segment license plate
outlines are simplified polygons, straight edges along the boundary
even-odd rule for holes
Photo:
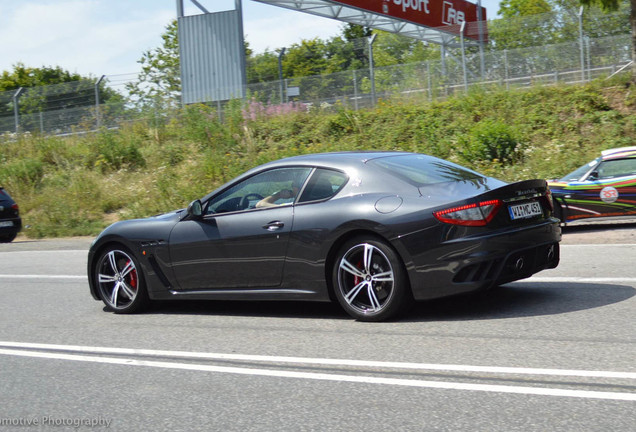
[[[513,220],[529,218],[536,216],[542,215],[543,213],[541,206],[536,200],[532,202],[524,203],[525,204],[512,205],[508,207],[509,213],[512,221]]]
[[[11,227],[13,226],[13,222],[11,221],[3,221],[5,222],[0,222],[0,227]]]

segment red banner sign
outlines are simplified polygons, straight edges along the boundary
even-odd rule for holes
[[[464,36],[479,40],[479,32],[476,24],[468,25],[480,21],[486,21],[486,9],[481,7],[481,17],[477,16],[478,6],[465,0],[329,0],[330,2],[342,4],[366,11],[410,22],[416,24],[457,34],[463,21],[467,23],[467,29]],[[483,24],[484,40],[487,40],[485,23]]]

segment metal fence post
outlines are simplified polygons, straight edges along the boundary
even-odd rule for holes
[[[581,78],[582,82],[585,82],[585,68],[584,53],[583,30],[583,15],[584,7],[581,5],[578,16],[579,24],[579,36],[580,56]]]
[[[101,126],[101,116],[99,104],[100,104],[99,91],[99,87],[101,83],[104,79],[106,75],[102,75],[98,80],[95,85],[95,104],[96,126],[98,130]]]
[[[220,98],[221,97],[220,94],[221,93],[220,89],[215,89],[215,93],[219,94],[218,95],[216,98],[217,106],[217,114],[219,123],[223,123],[223,117],[222,106]]]
[[[428,61],[426,62],[427,74],[427,79],[428,91],[429,101],[433,100],[432,99],[432,83],[430,69],[430,61]]]
[[[587,77],[588,81],[591,81],[592,77],[591,76],[591,63],[590,44],[590,40],[589,36],[585,36],[585,41],[587,60]]]
[[[477,16],[478,24],[479,42],[480,64],[480,69],[481,79],[484,80],[485,74],[484,46],[483,23],[482,11],[481,0],[477,0]],[[462,26],[465,22],[464,20]]]
[[[279,74],[280,96],[280,104],[282,105],[284,102],[284,90],[283,77],[282,62],[282,58],[285,54],[286,48],[282,47],[280,51],[278,57],[278,68]]]
[[[370,71],[371,93],[372,107],[376,106],[376,95],[375,82],[374,69],[373,48],[373,44],[378,34],[374,34],[368,39],[369,55],[369,67]]]
[[[353,76],[354,96],[354,105],[355,111],[358,111],[359,107],[358,106],[358,94],[357,79],[356,70],[353,70]]]
[[[503,52],[504,58],[504,74],[506,89],[507,91],[509,88],[509,69],[507,51],[505,48]]]
[[[444,80],[446,80],[447,75],[446,60],[446,41],[444,40],[443,39],[440,47],[441,63],[441,73]]]
[[[23,87],[20,87],[15,93],[13,96],[14,113],[15,127],[15,133],[18,134],[19,132],[20,127],[19,122],[19,99],[24,89]]]
[[[464,89],[466,93],[468,91],[467,76],[466,62],[465,53],[464,36],[465,26],[466,22],[464,20],[461,24],[460,29],[460,40],[462,59],[462,65],[463,77]]]

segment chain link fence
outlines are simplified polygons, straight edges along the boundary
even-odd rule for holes
[[[341,105],[355,110],[374,106],[379,98],[416,97],[433,100],[480,85],[499,85],[508,88],[538,85],[575,84],[614,74],[631,62],[631,40],[628,9],[623,8],[617,13],[605,14],[593,9],[584,13],[582,9],[507,20],[489,20],[488,25],[489,40],[486,49],[481,51],[476,46],[466,47],[454,41],[445,46],[428,46],[418,41],[394,36],[373,40],[365,38],[335,48],[350,70],[343,72],[302,77],[247,85],[248,102],[270,112],[283,112],[290,102],[302,103],[307,106],[325,108]],[[104,128],[113,128],[144,115],[127,95],[126,84],[137,80],[137,74],[127,74],[0,93],[0,133],[32,132],[59,135]],[[418,50],[439,50],[438,60],[413,62],[409,56]],[[377,65],[399,62],[404,63],[391,66],[372,66],[371,57]],[[219,102],[217,107],[220,117],[225,105]],[[385,58],[399,52],[403,57]],[[532,43],[537,45],[529,48],[518,47]]]

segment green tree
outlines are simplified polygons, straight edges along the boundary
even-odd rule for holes
[[[326,41],[326,46],[327,68],[321,73],[334,73],[363,68],[368,66],[368,54],[366,48],[367,42],[367,38],[373,34],[371,28],[349,23],[341,28],[341,34],[333,37]]]
[[[546,13],[552,12],[553,9],[550,3],[544,0],[504,0],[500,2],[498,14],[502,16],[502,18],[507,18],[517,16],[525,16]]]
[[[368,37],[372,36],[373,32],[371,28],[358,25],[357,24],[347,23],[342,29],[342,36],[347,42],[351,42],[357,39]]]
[[[435,58],[439,58],[439,47],[426,44],[419,40],[407,37],[402,35],[381,31],[377,31],[378,36],[373,46],[374,58],[375,65],[379,67],[426,61]]]
[[[636,0],[630,0],[630,16],[629,20],[630,22],[632,43],[631,46],[631,55],[633,63],[632,70],[633,79],[636,79]],[[619,9],[621,5],[621,0],[579,0],[580,4],[589,7],[594,5],[599,6],[605,11],[615,11]]]
[[[278,80],[278,54],[270,51],[266,51],[260,54],[256,55],[250,50],[246,52],[246,66],[247,80],[248,84],[273,81]]]
[[[0,92],[11,92],[23,87],[24,91],[20,98],[20,114],[29,114],[48,111],[57,111],[63,116],[61,111],[89,106],[95,104],[95,88],[96,78],[69,72],[58,66],[47,66],[36,68],[26,66],[22,63],[17,63],[11,71],[3,71],[0,77]],[[100,85],[100,102],[109,104],[122,103],[123,97],[113,89],[107,87],[104,81]],[[13,115],[13,102],[10,98],[8,103],[0,104],[0,117]]]
[[[302,77],[321,74],[326,69],[327,63],[327,48],[325,42],[318,38],[308,40],[303,40],[299,43],[294,44],[287,50],[283,59],[283,73],[284,77]]]
[[[127,84],[126,88],[131,96],[136,99],[141,107],[147,107],[162,108],[173,107],[179,104],[181,91],[180,69],[177,20],[173,20],[166,28],[162,36],[162,46],[146,51],[138,62],[142,65],[142,70],[138,77],[138,81]]]
[[[31,68],[26,66],[22,63],[17,63],[14,67],[12,71],[3,71],[0,77],[0,91],[16,90],[21,87],[28,88],[32,87],[64,83],[68,82],[85,80],[90,78],[80,76],[79,74],[69,72],[63,69],[59,66],[53,67]]]
[[[556,18],[558,11],[549,0],[503,0],[500,5],[499,14],[501,18],[489,22],[488,27],[490,46],[497,50],[521,48],[554,44],[561,41],[561,34],[559,26],[559,22]]]

